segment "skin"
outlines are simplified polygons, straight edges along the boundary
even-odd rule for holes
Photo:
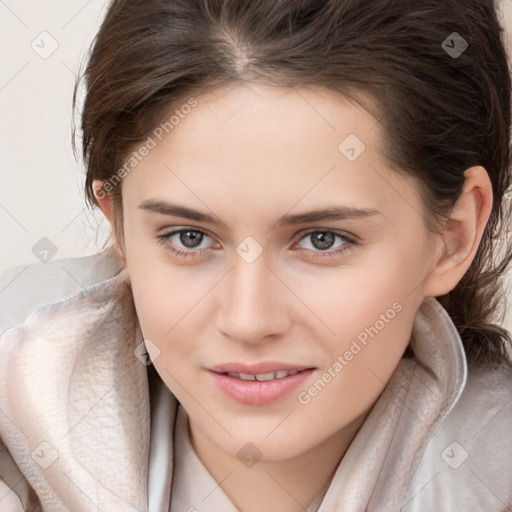
[[[303,511],[330,477],[399,363],[411,335],[414,318],[424,298],[442,295],[453,289],[471,264],[491,211],[492,189],[487,173],[481,166],[468,169],[463,193],[441,235],[434,235],[425,229],[418,183],[395,172],[383,155],[383,135],[380,124],[365,109],[334,93],[318,88],[280,88],[263,85],[233,85],[196,97],[198,104],[122,181],[125,246],[117,245],[128,271],[142,332],[161,352],[153,351],[155,368],[189,414],[189,435],[196,454],[238,509],[247,512],[266,510]],[[280,361],[317,367],[307,383],[275,403],[257,406],[237,403],[213,386],[207,367],[230,361]],[[397,302],[403,309],[307,405],[298,402],[297,392],[308,389],[350,346],[351,342]],[[350,206],[379,210],[369,217],[281,226],[276,223],[280,216],[329,207]],[[226,226],[214,226],[208,223],[142,210],[139,205],[150,198],[180,204],[218,217]],[[161,244],[157,236],[184,227],[206,233],[199,246],[204,254],[186,257],[173,255],[168,247],[191,252],[199,250],[180,242],[179,233]],[[352,163],[337,148],[349,134],[355,134],[367,147]],[[313,244],[311,231],[336,231],[353,238],[355,244],[336,237],[324,251]],[[250,235],[264,251],[250,264],[235,250]],[[248,441],[254,444],[263,456],[253,467],[246,467],[236,454]],[[99,205],[112,223],[113,208],[109,196],[98,192]],[[330,257],[322,256],[343,247],[347,249]]]

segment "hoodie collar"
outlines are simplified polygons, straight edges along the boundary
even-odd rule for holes
[[[7,330],[0,340],[0,436],[26,479],[37,494],[43,510],[55,512],[83,511],[124,512],[139,512],[147,510],[147,479],[150,436],[150,409],[146,366],[135,356],[138,345],[136,314],[126,274],[123,270],[112,278],[62,301],[35,309],[21,325]]]
[[[467,377],[467,364],[463,345],[457,330],[447,312],[435,298],[426,298],[422,304],[415,319],[410,344],[415,357],[401,359],[391,378],[346,452],[337,470],[319,511],[342,510],[349,512],[364,510],[401,510],[428,441],[452,409],[462,393]]]

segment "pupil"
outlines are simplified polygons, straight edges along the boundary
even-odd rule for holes
[[[182,231],[180,234],[180,242],[184,244],[186,247],[193,248],[200,244],[202,240],[203,235],[195,231],[189,230],[191,231]],[[191,242],[190,244],[190,240],[192,240]]]
[[[312,235],[313,246],[318,249],[327,249],[333,245],[334,241],[334,233],[328,232],[319,232]]]

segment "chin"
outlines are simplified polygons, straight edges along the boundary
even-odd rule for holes
[[[259,432],[243,431],[245,435],[231,439],[226,443],[221,443],[219,446],[222,450],[239,459],[244,463],[254,461],[282,461],[295,458],[309,449],[309,446],[304,445],[303,438],[293,438],[287,435],[276,435],[273,439],[267,438]]]

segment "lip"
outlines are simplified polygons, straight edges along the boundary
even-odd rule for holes
[[[207,370],[217,388],[230,398],[239,403],[249,405],[264,405],[269,404],[285,397],[309,378],[315,370],[314,368],[307,368],[298,371],[296,374],[286,377],[264,381],[247,381],[211,370]],[[285,370],[290,371],[294,371],[299,367],[295,367]],[[256,373],[270,373],[270,371],[257,371]],[[245,371],[241,373],[254,373],[253,370],[249,372]],[[236,370],[226,370],[229,371],[238,371]],[[280,369],[286,369],[281,366]]]
[[[232,372],[254,374],[261,374],[282,371],[301,371],[313,368],[311,366],[299,365],[282,362],[272,361],[266,361],[268,362],[253,363],[231,362],[214,366],[208,369],[217,373],[223,373]]]

